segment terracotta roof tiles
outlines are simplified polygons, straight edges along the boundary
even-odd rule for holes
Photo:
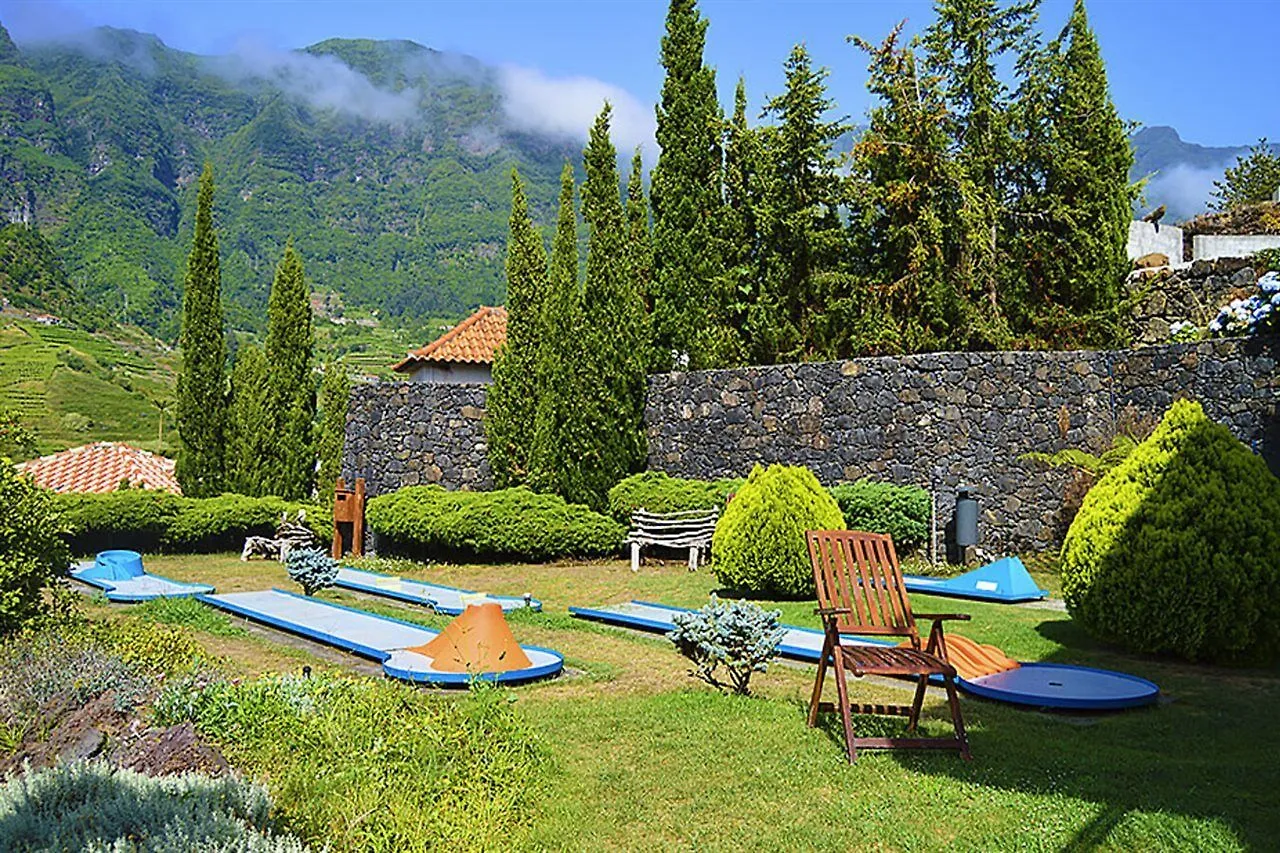
[[[175,461],[122,443],[99,442],[73,448],[19,464],[18,469],[31,477],[39,485],[57,492],[102,493],[116,491],[122,482],[127,480],[131,486],[138,488],[159,489],[182,494],[175,475]]]
[[[431,343],[410,353],[391,368],[396,372],[409,372],[426,362],[439,362],[492,364],[496,351],[506,340],[507,315],[506,308],[482,306],[479,310]]]

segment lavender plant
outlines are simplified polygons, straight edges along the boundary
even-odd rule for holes
[[[673,619],[676,628],[667,635],[679,651],[695,665],[689,673],[720,689],[728,689],[737,694],[748,695],[750,678],[756,672],[765,672],[785,633],[779,626],[780,611],[767,611],[748,601],[722,602],[713,594],[709,603],[700,610],[676,614]],[[722,681],[717,673],[722,665],[729,681]]]

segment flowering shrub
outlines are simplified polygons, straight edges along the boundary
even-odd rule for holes
[[[321,589],[332,585],[337,577],[339,567],[334,559],[319,549],[306,549],[294,548],[286,554],[285,565],[290,578],[302,586],[305,595],[310,596]]]
[[[1199,338],[1199,330],[1195,323],[1188,321],[1177,321],[1170,325],[1170,341],[1174,343],[1182,343],[1193,342]]]
[[[678,650],[694,664],[691,674],[718,688],[728,688],[741,695],[749,694],[749,681],[753,673],[765,671],[784,635],[779,625],[780,611],[766,611],[757,605],[744,601],[725,603],[712,594],[710,602],[699,611],[676,613],[673,618],[676,628],[667,635]],[[728,675],[728,684],[719,680],[715,672],[723,664]]]
[[[1228,336],[1263,334],[1280,330],[1280,272],[1272,271],[1262,276],[1257,282],[1258,292],[1245,299],[1236,299],[1221,309],[1218,315],[1209,324],[1209,331],[1211,335]]]

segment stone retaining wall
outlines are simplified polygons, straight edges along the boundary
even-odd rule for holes
[[[1188,320],[1203,330],[1218,313],[1219,309],[1235,298],[1250,295],[1254,292],[1258,276],[1250,258],[1223,258],[1210,261],[1199,261],[1175,270],[1167,268],[1134,272],[1126,283],[1128,294],[1135,302],[1128,320],[1128,331],[1136,345],[1156,345],[1169,343],[1172,323]]]

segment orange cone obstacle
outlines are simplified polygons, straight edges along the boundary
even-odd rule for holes
[[[412,647],[407,650],[432,658],[434,668],[446,672],[488,673],[512,671],[532,667],[532,662],[517,642],[505,621],[501,605],[496,602],[477,605],[469,605],[433,639],[420,646]]]
[[[1004,655],[1003,651],[994,646],[982,644],[958,634],[948,634],[945,639],[948,660],[962,679],[970,680],[983,676],[1018,668],[1020,664]]]

